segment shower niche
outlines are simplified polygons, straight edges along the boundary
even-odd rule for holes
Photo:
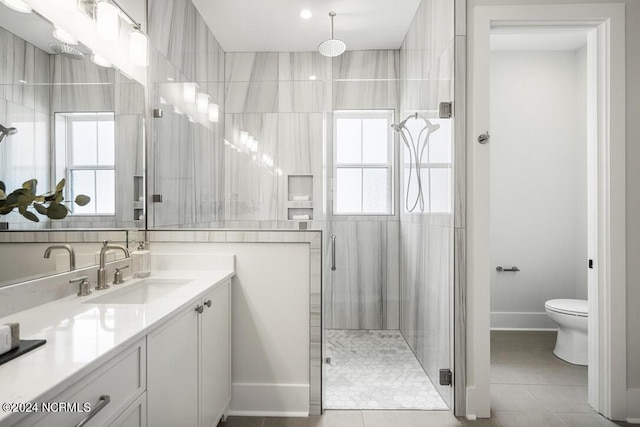
[[[314,201],[313,197],[314,179],[314,175],[287,175],[287,186],[286,219],[292,221],[309,221],[313,220],[314,214]]]

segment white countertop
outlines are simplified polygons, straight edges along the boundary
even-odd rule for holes
[[[109,290],[95,291],[87,297],[70,296],[1,318],[0,323],[20,322],[20,339],[47,339],[46,344],[0,366],[0,403],[15,403],[42,402],[56,395],[112,357],[118,350],[131,344],[159,326],[175,312],[193,303],[207,291],[224,282],[235,274],[232,269],[210,271],[156,271],[148,278],[171,279],[190,279],[190,282],[148,304],[94,304],[88,303],[92,298],[99,297],[137,283],[140,279],[129,278],[123,285],[112,285]],[[0,411],[0,425],[13,414]]]

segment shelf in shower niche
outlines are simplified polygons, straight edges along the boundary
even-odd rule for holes
[[[287,207],[292,208],[313,208],[313,201],[288,201],[287,203]]]

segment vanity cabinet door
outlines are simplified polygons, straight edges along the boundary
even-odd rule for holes
[[[230,401],[231,367],[231,318],[230,281],[203,296],[203,302],[204,310],[200,319],[201,343],[200,386],[201,427],[215,427],[225,412]]]
[[[199,316],[195,306],[186,309],[147,336],[147,349],[148,353],[147,370],[147,389],[148,425],[153,427],[198,426],[198,320]]]
[[[147,420],[146,393],[144,393],[134,402],[113,422],[108,427],[147,427]]]

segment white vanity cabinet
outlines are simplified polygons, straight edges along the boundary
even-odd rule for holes
[[[147,424],[133,424],[131,419],[126,423],[122,416],[136,410],[137,406],[144,405],[144,396],[146,367],[145,340],[142,339],[120,352],[110,360],[91,372],[64,391],[50,399],[45,399],[40,405],[39,412],[30,414],[15,425],[22,427],[31,426],[54,427],[59,426],[63,427],[76,426],[84,420],[89,419],[82,425],[91,426],[118,426],[122,425],[135,426]],[[86,403],[90,404],[90,412],[73,409],[60,409],[59,404],[72,404],[81,407]],[[48,410],[43,410],[42,405],[47,405]],[[122,419],[123,423],[119,423],[118,419]]]
[[[158,427],[183,425],[188,426],[215,427],[225,412],[230,400],[230,365],[231,357],[230,318],[231,310],[230,281],[226,281],[207,293],[191,306],[178,313],[164,324],[147,335],[147,348],[148,352],[147,375],[148,426]]]

